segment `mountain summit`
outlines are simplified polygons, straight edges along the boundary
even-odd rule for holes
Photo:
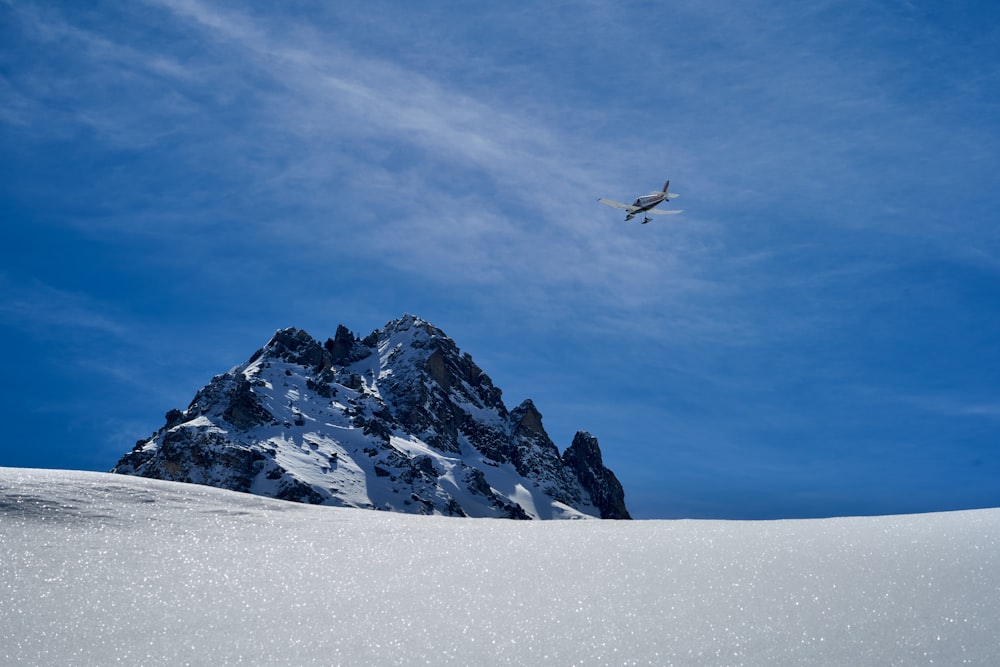
[[[406,315],[361,339],[342,326],[323,344],[295,327],[281,330],[245,363],[215,378],[198,392],[187,409],[167,412],[165,425],[123,457],[111,472],[200,484],[307,503],[426,514],[527,519],[586,518],[629,519],[622,487],[613,473],[604,466],[596,438],[579,431],[570,447],[562,455],[542,427],[542,416],[530,399],[509,411],[489,377],[439,329],[415,316]]]

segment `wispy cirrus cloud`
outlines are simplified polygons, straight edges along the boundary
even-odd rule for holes
[[[1000,419],[1000,402],[978,399],[974,397],[966,397],[955,395],[918,395],[910,394],[897,396],[896,400],[924,411],[950,417],[962,417],[996,419]]]
[[[78,102],[76,119],[125,145],[165,152],[170,170],[189,171],[183,190],[123,189],[131,213],[137,198],[147,197],[151,228],[166,234],[175,225],[209,229],[215,219],[237,219],[260,244],[303,239],[317,255],[351,246],[355,253],[449,287],[474,283],[524,295],[534,293],[536,311],[563,304],[578,310],[583,286],[588,304],[628,316],[640,328],[660,328],[666,311],[692,330],[760,335],[780,318],[756,318],[743,304],[760,303],[748,290],[774,298],[789,286],[815,285],[840,271],[864,273],[855,249],[841,240],[825,248],[827,271],[787,270],[803,248],[833,239],[799,241],[785,221],[774,229],[736,230],[720,216],[735,207],[703,192],[682,220],[670,221],[668,238],[619,233],[611,212],[596,210],[595,195],[632,196],[634,184],[622,185],[629,167],[606,159],[641,152],[641,135],[616,146],[607,135],[557,120],[564,115],[557,82],[553,97],[525,104],[532,92],[518,90],[518,78],[498,77],[494,88],[456,83],[457,63],[420,67],[426,43],[406,59],[382,57],[342,29],[320,30],[293,13],[265,17],[258,11],[196,0],[150,0],[144,23],[158,22],[162,32],[154,40],[139,39],[135,29],[113,33],[73,24],[56,13],[33,15],[37,34],[74,41],[91,68],[90,97],[62,81]],[[678,88],[678,104],[663,129],[646,140],[671,144],[669,133],[692,131],[685,143],[709,146],[714,154],[693,158],[688,147],[685,168],[695,174],[727,155],[722,173],[694,179],[703,189],[720,189],[758,206],[791,189],[820,208],[810,226],[824,225],[839,188],[851,180],[853,152],[898,104],[878,87],[888,72],[882,60],[862,72],[827,57],[839,42],[834,35],[794,33],[794,26],[821,19],[826,5],[775,18],[762,37],[747,25],[747,9],[732,16],[718,8],[686,7],[680,20],[695,18],[727,41],[728,59],[683,55],[669,84]],[[709,103],[719,136],[706,142],[706,125],[693,124],[691,99]],[[816,328],[814,317],[784,309],[782,331]],[[796,57],[763,50],[774,40],[786,40]],[[607,25],[615,25],[615,12],[591,6]],[[732,85],[711,85],[696,95],[694,83],[719,79]],[[670,45],[650,44],[656,54],[669,58]],[[743,109],[726,109],[727,97],[741,100]],[[134,233],[133,216],[123,215],[120,223]],[[857,131],[846,129],[845,117],[860,120]],[[735,168],[754,172],[732,183]],[[748,266],[744,256],[771,257]],[[756,195],[744,188],[780,188]],[[109,91],[109,80],[125,82]]]
[[[186,192],[122,189],[127,205],[119,225],[128,233],[135,233],[135,198],[152,197],[145,206],[158,232],[219,216],[236,217],[260,239],[305,237],[330,249],[350,243],[355,249],[375,255],[388,249],[393,268],[416,272],[447,285],[513,286],[521,295],[536,294],[536,309],[567,302],[581,284],[593,290],[588,300],[615,307],[651,298],[642,285],[670,285],[670,293],[706,287],[706,280],[686,277],[690,259],[703,250],[686,239],[708,228],[694,219],[674,230],[670,245],[652,245],[608,225],[609,211],[596,211],[596,184],[616,179],[591,156],[609,154],[603,139],[552,124],[562,114],[541,102],[529,113],[518,104],[525,98],[508,80],[495,90],[459,87],[416,68],[360,52],[347,40],[332,39],[295,18],[275,21],[195,0],[148,2],[168,35],[186,35],[179,46],[167,38],[145,42],[125,31],[113,36],[70,24],[60,17],[31,17],[39,34],[56,35],[81,45],[92,95],[77,88],[75,120],[113,138],[116,146],[171,154],[173,171],[187,168],[217,180],[216,194],[240,187],[239,197],[213,198],[193,177]],[[364,226],[322,223],[318,221],[350,214]],[[124,80],[113,92],[93,81]]]
[[[0,274],[0,317],[8,326],[26,328],[38,332],[44,332],[53,337],[64,337],[85,331],[108,335],[115,338],[125,338],[131,336],[132,328],[113,314],[115,309],[111,304],[103,303],[89,295],[55,288],[36,280],[21,282]]]

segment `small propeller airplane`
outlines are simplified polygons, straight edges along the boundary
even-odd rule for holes
[[[651,214],[661,215],[680,214],[682,210],[654,210],[656,206],[670,199],[677,198],[678,194],[668,192],[670,182],[668,179],[662,191],[654,191],[646,195],[638,197],[634,203],[630,205],[600,197],[599,202],[611,207],[626,210],[628,213],[624,221],[630,221],[637,213],[645,213],[642,225],[652,221]]]

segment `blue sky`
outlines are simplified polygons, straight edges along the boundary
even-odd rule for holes
[[[0,0],[0,342],[4,350],[0,465],[105,470],[216,374],[244,361],[279,328],[296,325],[325,340],[341,322],[361,336],[409,311],[439,326],[495,380],[510,407],[533,397],[551,437],[564,449],[577,429],[593,432],[638,518],[697,517],[760,518],[892,513],[1000,506],[1000,232],[995,211],[1000,149],[1000,11],[993,3],[884,0],[865,2],[482,3],[393,1],[264,3],[205,0],[69,3]],[[598,196],[626,200],[659,187],[669,177],[685,212],[642,226],[597,203]]]

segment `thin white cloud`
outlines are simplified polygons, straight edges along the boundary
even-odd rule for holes
[[[339,33],[326,34],[296,17],[267,17],[198,0],[151,0],[149,8],[170,34],[188,35],[194,27],[197,39],[149,44],[75,27],[49,15],[39,21],[85,46],[82,56],[96,66],[93,78],[147,77],[149,85],[125,86],[127,94],[155,93],[155,107],[96,99],[77,111],[78,120],[134,146],[168,147],[187,167],[231,174],[242,190],[237,198],[190,191],[168,203],[174,208],[148,207],[169,224],[148,226],[160,230],[175,225],[210,225],[211,218],[237,218],[256,239],[306,239],[317,253],[342,251],[346,244],[373,255],[387,251],[394,268],[423,274],[449,288],[461,287],[472,277],[495,297],[508,291],[531,296],[535,308],[607,310],[639,327],[654,327],[668,317],[682,322],[668,330],[713,331],[743,339],[763,335],[776,324],[729,302],[747,294],[748,275],[759,293],[788,281],[788,272],[765,261],[747,270],[741,257],[767,252],[787,258],[788,242],[765,229],[729,248],[720,241],[728,225],[702,213],[707,207],[722,212],[775,201],[780,193],[794,192],[817,211],[815,225],[839,219],[832,206],[845,194],[832,188],[854,167],[850,147],[869,140],[876,123],[862,123],[867,130],[844,134],[839,115],[864,119],[884,115],[894,102],[877,87],[885,73],[883,61],[859,72],[829,56],[839,42],[818,33],[788,43],[794,55],[767,52],[767,40],[790,35],[799,15],[773,17],[763,37],[746,10],[693,4],[681,9],[700,18],[727,47],[722,58],[686,53],[675,63],[668,43],[647,46],[664,64],[664,88],[677,87],[678,109],[664,108],[662,133],[644,138],[655,146],[652,157],[642,154],[643,136],[617,146],[600,133],[557,121],[565,112],[557,88],[526,110],[526,94],[504,78],[495,90],[459,84],[442,75],[447,66],[420,68],[421,51],[405,61],[382,58]],[[690,186],[701,187],[679,203],[692,206],[683,217],[647,228],[622,228],[614,212],[599,209],[594,200],[600,195],[626,197],[660,182],[622,185],[636,155],[655,163],[674,150],[683,153]],[[711,107],[711,124],[691,124],[691,99]],[[811,327],[815,321],[786,311],[782,331]],[[598,3],[590,7],[611,31],[617,13]],[[704,146],[708,155],[692,158],[686,144]],[[721,77],[732,84],[691,88]],[[838,245],[830,250],[842,256],[852,250]],[[706,175],[707,163],[723,171]]]
[[[0,274],[0,318],[9,326],[28,328],[35,331],[43,331],[54,337],[72,336],[82,330],[104,334],[119,338],[128,337],[131,328],[111,314],[113,308],[85,294],[58,289],[36,280],[22,285]]]
[[[995,419],[1000,419],[1000,402],[983,401],[965,397],[941,395],[916,395],[910,394],[895,397],[898,401],[907,404],[925,411],[949,417],[965,417]]]
[[[46,67],[24,68],[19,73],[20,89],[14,99],[18,107],[30,110],[33,122],[29,125],[20,121],[20,131],[34,131],[44,137],[70,137],[82,125],[97,133],[112,148],[149,148],[170,134],[173,124],[170,119],[195,114],[196,108],[172,90],[174,85],[189,86],[196,83],[198,75],[167,54],[136,48],[87,28],[73,25],[53,10],[44,11],[32,5],[17,5],[13,14],[26,36],[37,42],[40,53],[61,51],[70,54],[71,62],[64,66],[72,70],[53,75]]]
[[[607,178],[606,169],[585,157],[607,150],[592,138],[569,135],[545,121],[504,105],[501,98],[482,99],[407,67],[364,55],[321,37],[306,26],[284,24],[273,30],[248,15],[220,10],[204,3],[185,0],[156,3],[200,28],[208,38],[231,48],[229,67],[267,77],[277,88],[255,98],[257,121],[277,131],[259,138],[265,148],[291,139],[308,167],[293,167],[270,186],[284,186],[298,177],[300,183],[329,178],[331,169],[352,171],[355,191],[371,190],[373,202],[359,217],[378,216],[379,239],[348,231],[353,243],[389,252],[404,266],[436,276],[449,283],[504,281],[523,286],[522,296],[533,291],[527,283],[546,286],[535,295],[586,285],[592,290],[591,300],[620,306],[649,299],[651,294],[681,291],[700,282],[687,277],[685,251],[699,253],[684,238],[707,228],[691,220],[672,229],[671,247],[649,245],[645,239],[624,237],[608,225],[612,213],[596,208],[594,184]],[[383,145],[411,146],[418,151],[415,171],[407,174],[404,166],[390,178],[374,164],[344,165],[337,153],[346,140],[357,150],[380,150]],[[451,175],[465,171],[487,177],[487,187],[463,189],[465,179],[439,181],[434,172]],[[405,247],[393,242],[393,238],[406,238]],[[317,204],[323,208],[323,194],[317,192]]]

